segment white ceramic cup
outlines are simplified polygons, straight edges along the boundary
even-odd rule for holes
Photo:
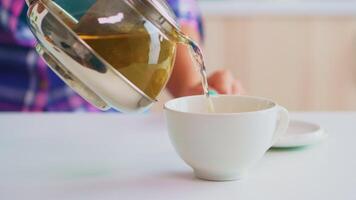
[[[220,95],[211,97],[215,108],[215,113],[209,113],[206,96],[192,96],[179,98],[168,101],[164,106],[167,125],[170,138],[173,145],[180,156],[188,165],[192,167],[196,176],[205,180],[223,181],[240,179],[246,176],[250,167],[263,157],[264,153],[269,149],[278,138],[282,134],[286,131],[289,121],[288,110],[267,99],[256,97],[229,95]]]

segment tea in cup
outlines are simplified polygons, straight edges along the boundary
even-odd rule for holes
[[[247,175],[249,168],[262,158],[264,154],[287,129],[289,121],[288,111],[272,101],[264,98],[232,95],[221,95],[211,97],[215,110],[213,113],[209,111],[207,104],[207,98],[202,95],[200,96],[192,96],[179,98],[168,101],[165,105],[165,115],[170,139],[175,149],[179,155],[187,164],[193,168],[196,177],[203,179],[217,181],[223,181],[241,179]]]

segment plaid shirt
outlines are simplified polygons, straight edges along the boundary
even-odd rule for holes
[[[0,111],[99,111],[85,101],[72,90],[49,69],[38,55],[34,49],[35,40],[27,25],[26,18],[27,7],[24,0],[0,0]],[[201,30],[201,19],[196,4],[195,0],[167,0],[167,1],[177,16],[177,20],[181,24],[187,23],[192,24]]]

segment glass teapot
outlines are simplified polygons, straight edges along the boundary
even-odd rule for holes
[[[176,44],[179,40],[180,31],[175,21],[174,16],[164,0],[41,0],[25,0],[29,6],[28,17],[30,28],[38,42],[36,49],[46,62],[50,68],[80,95],[92,104],[102,110],[106,110],[112,107],[122,112],[143,111],[155,102],[157,97],[165,86],[171,74],[174,63]]]

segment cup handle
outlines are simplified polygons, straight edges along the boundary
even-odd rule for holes
[[[279,137],[285,133],[288,127],[289,123],[289,115],[287,109],[284,108],[284,107],[277,105],[277,111],[280,118],[279,118],[277,126],[275,132],[273,136],[271,145],[269,146],[273,146],[275,142],[279,139]]]

